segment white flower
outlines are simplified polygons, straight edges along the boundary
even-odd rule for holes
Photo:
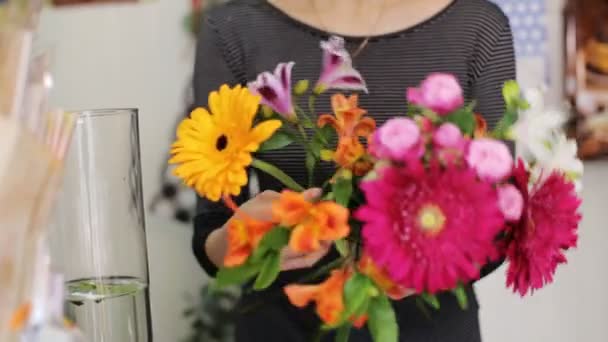
[[[544,177],[549,176],[552,172],[557,170],[563,172],[569,179],[573,181],[579,193],[582,189],[582,177],[584,169],[583,163],[577,156],[577,145],[575,140],[567,138],[565,134],[556,135],[548,145],[551,151],[535,161],[539,167],[544,170],[542,173]]]
[[[519,118],[512,128],[511,135],[516,142],[520,154],[525,160],[532,161],[539,159],[546,159],[551,150],[549,147],[550,142],[555,138],[555,135],[562,132],[562,128],[568,118],[564,112],[545,108],[544,95],[540,89],[533,88],[525,91],[525,97],[530,105],[530,108],[519,113]]]

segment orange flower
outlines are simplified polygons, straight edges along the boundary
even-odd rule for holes
[[[349,234],[350,230],[348,223],[349,213],[348,209],[334,202],[325,201],[316,204],[308,211],[308,217],[294,228],[289,243],[290,248],[296,252],[306,253],[313,252],[319,249],[322,241],[334,241],[345,237]]]
[[[398,285],[391,280],[385,270],[378,267],[368,255],[363,255],[359,262],[359,270],[364,274],[371,278],[377,286],[381,288],[391,299],[398,300],[403,298],[412,293],[413,292]]]
[[[281,225],[289,228],[293,227],[293,231],[290,238],[289,245],[293,251],[303,253],[317,251],[320,247],[322,241],[334,241],[345,237],[349,234],[350,228],[348,224],[349,213],[348,209],[334,202],[327,201],[315,203],[310,203],[302,194],[287,190],[282,192],[280,198],[272,205],[273,219]]]
[[[229,267],[233,267],[241,265],[245,263],[254,250],[258,245],[265,234],[273,228],[275,224],[271,222],[260,221],[248,217],[241,219],[232,219],[228,224],[227,233],[228,231],[228,250],[224,260],[224,266]]]
[[[355,328],[360,329],[365,325],[368,319],[368,315],[366,314],[365,314],[358,317],[354,317],[350,319],[350,320],[352,324]]]
[[[329,124],[335,129],[340,137],[367,137],[375,130],[376,126],[375,121],[369,117],[362,118],[368,112],[358,107],[358,95],[351,95],[348,99],[342,94],[334,94],[331,99],[332,106],[335,116],[328,114],[319,115],[318,126],[323,127]]]
[[[334,154],[334,161],[342,167],[352,170],[357,169],[361,172],[363,166],[358,164],[359,160],[365,155],[366,151],[358,138],[366,138],[370,136],[376,128],[376,123],[371,117],[362,117],[368,112],[358,107],[358,95],[351,95],[348,99],[342,94],[334,94],[331,99],[333,111],[335,115],[325,114],[321,115],[318,120],[318,126],[323,127],[330,124],[336,131],[339,137],[337,149]]]
[[[344,285],[350,276],[350,272],[345,269],[332,271],[330,277],[322,283],[317,285],[289,285],[283,288],[290,302],[295,306],[301,308],[305,307],[310,303],[314,301],[316,304],[316,310],[318,315],[324,323],[331,325],[338,323],[344,310],[344,302],[343,297]]]
[[[487,123],[483,117],[479,114],[475,114],[475,125],[474,138],[482,138],[487,136]]]
[[[305,197],[301,194],[290,190],[286,190],[281,193],[279,200],[274,202],[272,206],[273,219],[280,223],[280,225],[288,227],[293,226],[303,221],[307,217],[309,212],[313,205],[311,202],[307,201]]]

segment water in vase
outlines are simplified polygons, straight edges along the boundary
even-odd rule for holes
[[[147,324],[149,317],[149,301],[147,284],[139,279],[131,277],[108,277],[102,278],[73,280],[67,283],[68,292],[67,315],[83,331],[86,341],[91,342],[151,342],[151,334]]]

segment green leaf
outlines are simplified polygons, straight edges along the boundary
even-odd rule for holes
[[[278,131],[268,140],[263,143],[259,148],[259,152],[263,152],[280,149],[285,147],[291,144],[294,140],[286,133],[282,131]]]
[[[505,103],[509,107],[516,106],[519,100],[521,95],[521,91],[518,83],[514,80],[510,80],[505,82],[503,86],[502,93]]]
[[[280,272],[280,263],[281,259],[280,256],[280,252],[274,251],[276,252],[271,253],[266,257],[261,270],[254,284],[254,290],[262,290],[267,288],[275,281],[278,276]]]
[[[338,342],[348,342],[350,334],[351,329],[351,325],[350,324],[346,324],[342,326],[337,330],[336,335],[335,341]]]
[[[337,134],[335,130],[332,126],[328,125],[325,126],[319,129],[319,131],[322,136],[325,140],[326,142],[330,143],[336,135]]]
[[[434,309],[437,310],[441,309],[440,308],[440,303],[436,295],[429,294],[427,293],[423,293],[422,295],[421,293],[421,298],[429,305]]]
[[[335,201],[339,204],[347,208],[353,191],[353,184],[352,179],[338,178],[333,185],[333,192],[335,197]]]
[[[335,243],[336,248],[340,255],[344,257],[349,255],[350,251],[349,249],[349,245],[347,241],[343,239],[338,239],[340,240],[336,240]]]
[[[356,313],[358,313],[359,309],[363,306],[369,294],[369,290],[372,285],[371,279],[359,273],[355,273],[346,283],[344,289],[344,297],[346,308],[344,312],[344,319],[348,319]]]
[[[288,244],[290,235],[290,231],[283,227],[279,226],[273,229],[264,235],[258,246],[254,251],[251,257],[251,262],[259,262],[271,251],[279,251]]]
[[[497,124],[495,128],[492,132],[492,136],[498,139],[502,139],[504,140],[508,139],[508,133],[512,125],[516,122],[518,118],[518,114],[517,109],[513,108],[508,108],[504,116],[500,120]]]
[[[248,262],[243,265],[236,267],[225,268],[221,268],[217,273],[215,285],[220,288],[232,285],[241,285],[245,283],[255,276],[259,272],[260,268],[260,263],[254,263]]]
[[[264,235],[260,243],[260,246],[266,246],[271,250],[279,251],[280,250],[287,245],[290,237],[290,231],[284,227],[280,226],[276,227]]]
[[[375,298],[371,301],[368,313],[369,317],[368,326],[374,341],[379,342],[398,342],[398,327],[395,312],[389,300],[384,294]]]
[[[473,109],[468,106],[455,112],[451,114],[446,117],[446,121],[454,124],[459,127],[463,134],[468,135],[472,135],[474,131],[475,127],[475,119]]]
[[[461,283],[457,288],[453,290],[454,295],[455,295],[460,306],[462,310],[467,310],[468,308],[468,299],[466,291],[463,285]]]
[[[309,152],[309,153],[306,154],[306,158],[305,163],[308,174],[309,184],[311,186],[314,178],[314,171],[316,166],[317,160],[317,159],[314,155]]]

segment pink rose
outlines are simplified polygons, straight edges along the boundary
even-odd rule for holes
[[[465,144],[465,140],[459,128],[455,124],[449,123],[444,123],[434,132],[433,137],[433,141],[436,146],[442,148],[452,148],[462,150]]]
[[[410,103],[430,109],[440,115],[445,115],[464,105],[464,98],[462,89],[457,79],[454,75],[443,73],[432,73],[422,82],[419,88],[408,88],[407,93],[407,98]]]
[[[475,170],[480,178],[486,181],[495,182],[503,180],[511,174],[513,166],[513,159],[509,150],[505,144],[499,141],[486,138],[471,141],[467,152],[466,159],[469,166]]]
[[[520,219],[523,211],[524,201],[523,197],[521,193],[514,185],[510,184],[506,184],[498,188],[498,196],[499,206],[501,210],[504,215],[506,220],[511,221],[516,221]]]
[[[374,155],[379,158],[386,158],[396,160],[405,160],[413,157],[416,158],[420,157],[424,151],[422,144],[420,130],[418,126],[412,119],[406,118],[394,118],[389,120],[378,129],[371,138],[371,150]]]

